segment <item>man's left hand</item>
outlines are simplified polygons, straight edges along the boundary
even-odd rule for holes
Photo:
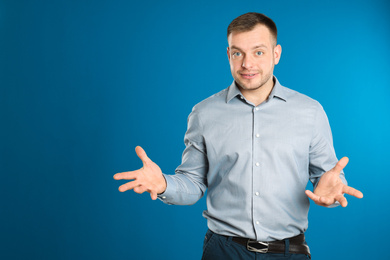
[[[362,198],[363,196],[362,192],[346,185],[342,181],[340,177],[340,173],[348,163],[349,159],[346,157],[342,157],[338,162],[334,168],[329,171],[325,172],[320,179],[314,193],[308,190],[305,191],[306,195],[311,199],[318,205],[327,207],[333,204],[338,201],[342,207],[346,207],[348,203],[346,197],[345,199],[344,194],[348,194],[357,198]]]

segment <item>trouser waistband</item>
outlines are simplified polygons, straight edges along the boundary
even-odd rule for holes
[[[242,245],[246,247],[250,251],[261,253],[280,253],[299,254],[303,254],[307,255],[311,257],[310,253],[310,249],[306,243],[304,234],[300,234],[300,235],[282,240],[275,241],[265,242],[258,241],[246,238],[236,237],[232,237],[232,241]]]

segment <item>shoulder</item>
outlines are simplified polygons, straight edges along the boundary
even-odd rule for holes
[[[198,103],[193,107],[191,112],[188,117],[187,122],[189,128],[200,128],[207,123],[207,121],[212,119],[217,113],[214,113],[218,110],[223,111],[222,107],[226,104],[226,97],[227,89],[225,89],[209,97]]]
[[[307,125],[309,127],[314,127],[319,118],[323,119],[327,118],[326,114],[322,106],[319,101],[297,91],[286,87],[282,86],[280,92],[282,95],[286,102],[283,102],[283,107],[280,108],[289,116],[298,120],[303,124]]]
[[[228,88],[226,88],[215,94],[209,97],[198,103],[193,107],[192,112],[193,113],[202,113],[207,111],[210,112],[215,109],[224,105],[226,105],[226,100],[227,96]]]
[[[320,102],[310,97],[295,90],[282,86],[281,87],[283,92],[287,100],[287,102],[291,103],[298,108],[307,109],[311,109],[315,110],[322,109]]]

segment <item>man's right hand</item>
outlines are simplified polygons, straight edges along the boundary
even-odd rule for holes
[[[141,194],[145,192],[145,191],[150,193],[152,199],[155,200],[157,199],[157,195],[163,193],[166,189],[167,186],[166,181],[159,166],[149,159],[144,150],[139,146],[135,148],[136,153],[143,163],[143,167],[141,169],[133,171],[118,173],[114,175],[114,180],[133,180],[120,186],[119,189],[120,192],[124,192],[128,190],[134,190],[134,192]]]

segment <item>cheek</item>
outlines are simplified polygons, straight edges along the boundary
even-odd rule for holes
[[[262,60],[258,65],[260,65],[258,66],[264,69],[267,69],[273,66],[274,62],[275,61],[271,58],[270,58],[266,60]]]
[[[242,62],[239,60],[235,60],[231,59],[230,62],[230,67],[232,71],[235,71],[241,69]]]

